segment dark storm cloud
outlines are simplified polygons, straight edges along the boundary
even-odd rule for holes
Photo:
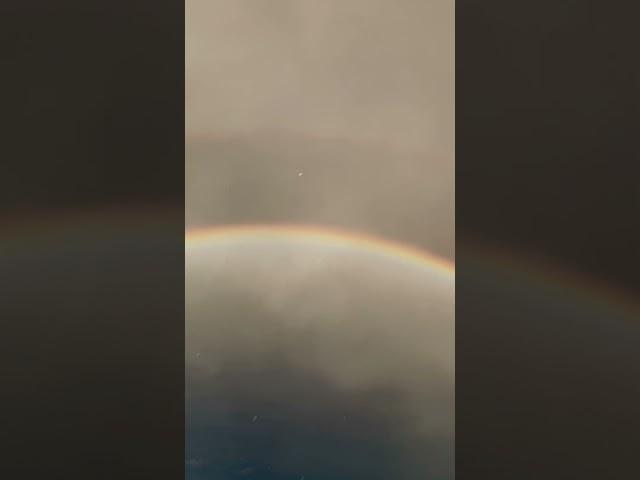
[[[373,262],[370,255],[359,254],[349,249],[328,252],[322,247],[261,243],[243,247],[229,244],[187,251],[187,371],[188,457],[206,459],[210,476],[215,468],[235,479],[231,472],[253,467],[261,478],[294,478],[295,473],[308,478],[389,478],[408,479],[453,478],[453,290],[451,282],[421,267],[401,266],[390,260]]]

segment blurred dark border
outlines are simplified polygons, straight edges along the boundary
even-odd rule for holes
[[[0,476],[4,478],[181,478],[184,470],[184,2],[173,0],[112,2],[8,0],[0,5],[0,52],[2,60],[2,141],[0,145],[0,281],[2,288],[0,315],[3,325],[2,388],[6,415],[2,423]]]
[[[43,474],[57,478],[175,478],[184,474],[184,289],[184,2],[166,1],[102,2],[10,0],[0,6],[3,99],[0,192],[0,222],[3,338],[2,387],[6,404],[2,432],[2,475],[13,479]],[[586,301],[573,309],[546,302],[530,287],[511,289],[519,277],[482,269],[492,261],[477,262],[478,245],[507,253],[527,251],[579,276],[590,276],[633,299],[638,291],[637,85],[635,12],[602,3],[576,2],[457,2],[457,160],[457,452],[457,478],[637,478],[638,406],[639,402],[636,310],[628,310],[623,328],[615,308],[600,311]],[[598,297],[598,288],[582,297]]]
[[[638,110],[637,31],[633,6],[577,1],[510,2],[505,0],[475,1],[456,2],[456,189],[457,273],[456,279],[457,423],[456,470],[458,479],[591,478],[637,478],[640,471],[632,445],[638,445],[640,392],[639,368],[640,352],[632,346],[640,342],[639,263]]]

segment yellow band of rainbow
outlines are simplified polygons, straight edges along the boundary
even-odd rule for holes
[[[380,254],[421,266],[452,278],[456,275],[454,263],[413,246],[381,238],[374,235],[331,227],[308,225],[279,224],[271,225],[249,224],[251,225],[225,225],[190,229],[185,232],[185,244],[187,248],[191,246],[206,245],[219,241],[229,241],[245,238],[253,238],[269,240],[296,240],[317,242],[334,245],[347,246]]]

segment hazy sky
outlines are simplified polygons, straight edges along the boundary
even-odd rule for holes
[[[246,223],[291,223],[336,226],[413,244],[445,257],[454,259],[453,44],[453,2],[438,0],[379,1],[375,0],[188,0],[186,32],[186,227]],[[284,479],[450,479],[453,475],[454,401],[453,276],[443,279],[426,267],[411,266],[349,247],[334,250],[321,243],[253,240],[212,245],[201,250],[187,244],[186,267],[188,470],[191,480],[239,478]]]
[[[371,0],[340,1],[188,0],[187,5],[186,45],[187,119],[186,209],[187,225],[286,222],[331,224],[370,232],[416,244],[451,259],[454,255],[454,196],[453,117],[454,111],[453,2],[440,0],[394,2]]]
[[[402,0],[393,2],[378,0],[188,0],[187,5],[187,130],[189,135],[256,132],[266,129],[277,129],[312,135],[346,138],[421,150],[431,154],[450,155],[453,146],[454,44],[453,16],[455,7],[451,0]]]

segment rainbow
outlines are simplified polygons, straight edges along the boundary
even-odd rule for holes
[[[350,247],[371,252],[420,266],[437,272],[452,279],[455,275],[455,267],[453,263],[447,260],[413,246],[381,238],[367,233],[357,232],[331,227],[306,225],[275,224],[277,225],[227,225],[189,229],[185,233],[185,247],[192,247],[206,245],[223,241],[232,241],[244,239],[254,239],[313,242],[331,245]]]

